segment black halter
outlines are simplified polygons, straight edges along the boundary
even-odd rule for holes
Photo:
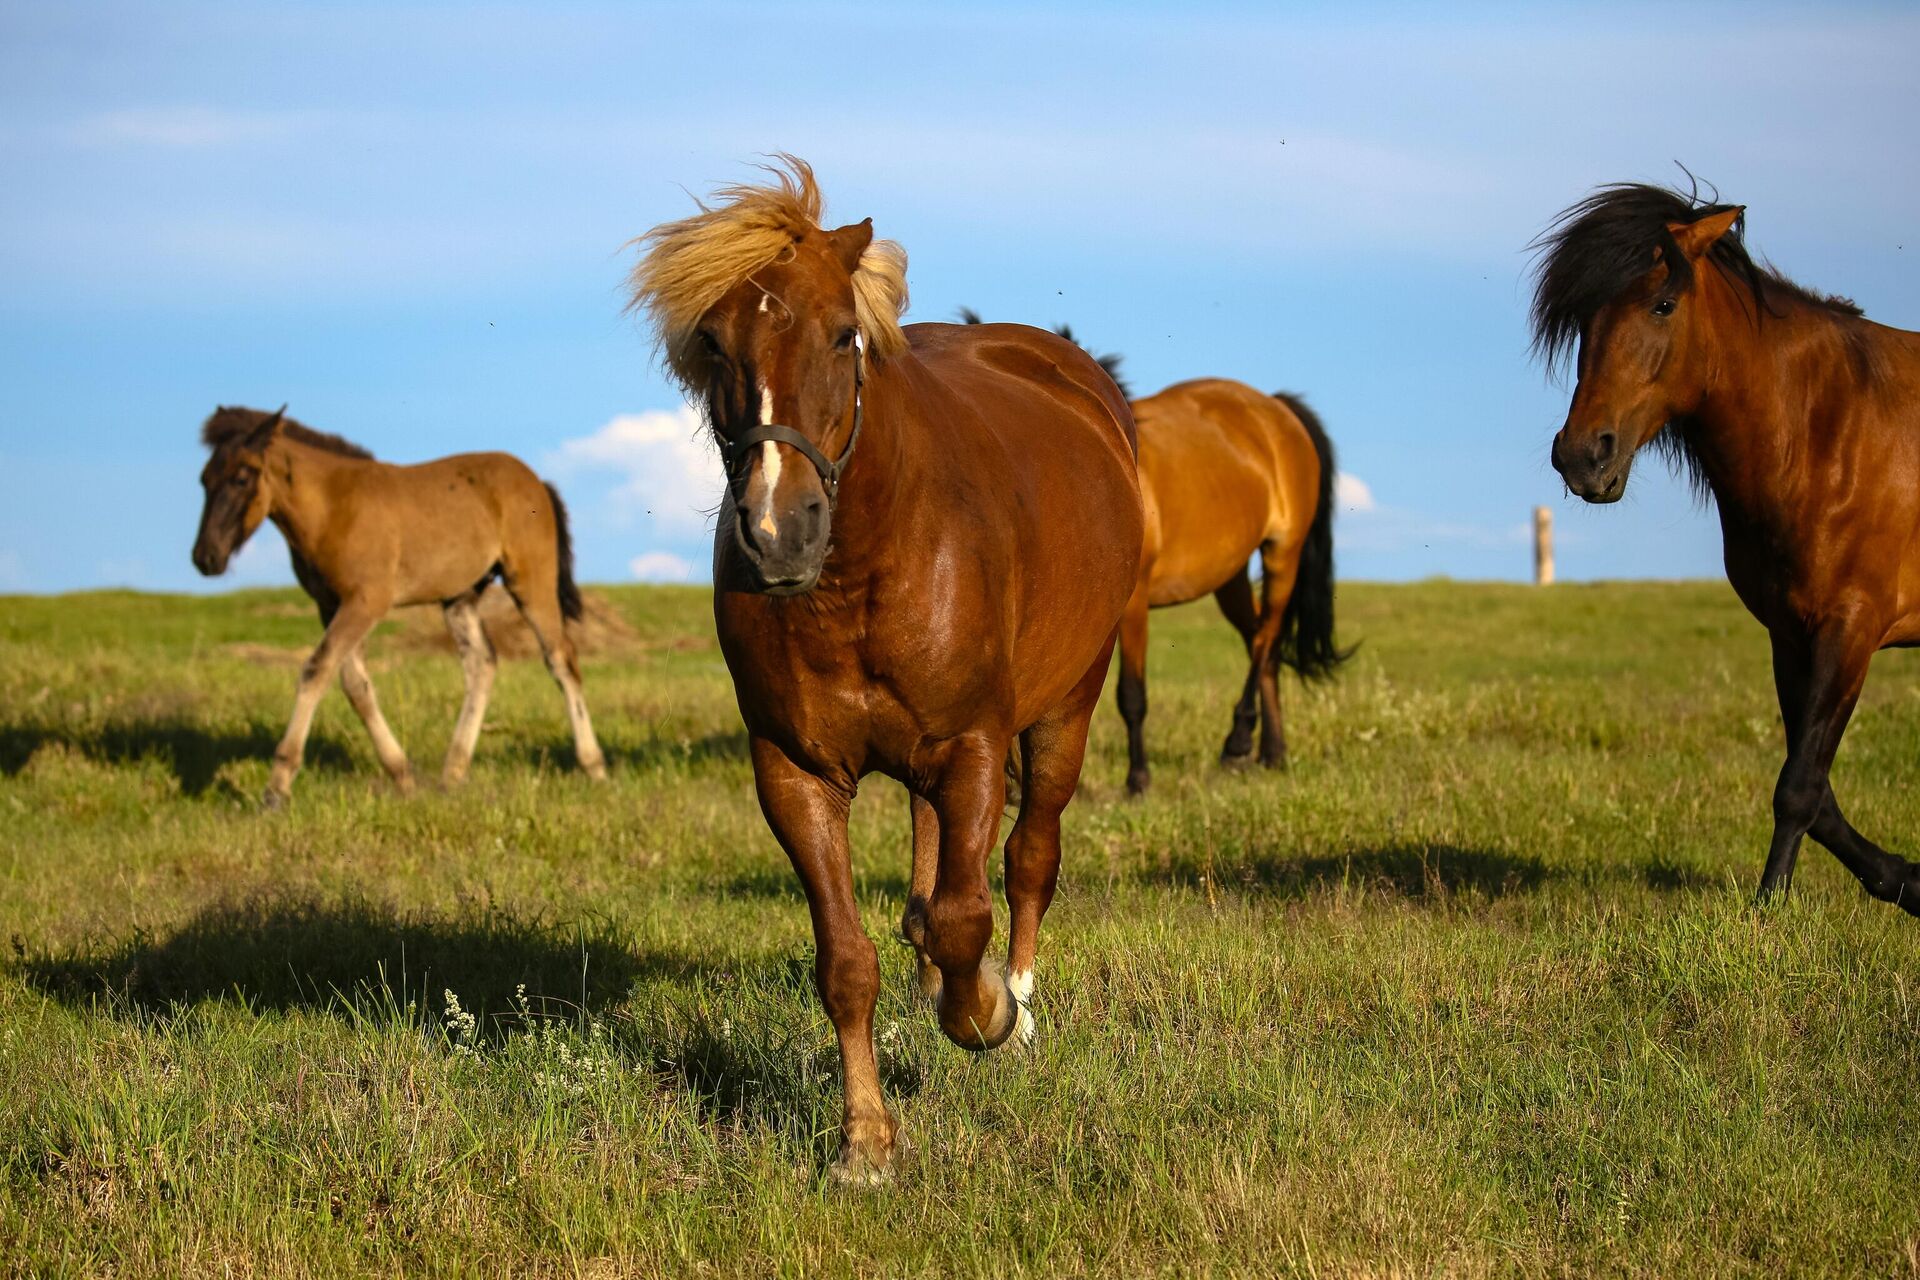
[[[844,450],[837,460],[829,460],[817,446],[796,430],[780,424],[756,425],[734,438],[721,440],[730,490],[737,491],[743,478],[742,473],[752,447],[765,442],[788,445],[802,454],[813,466],[823,482],[830,505],[836,500],[838,484],[859,440],[863,423],[864,347],[861,337],[855,334],[855,382],[852,430]]]

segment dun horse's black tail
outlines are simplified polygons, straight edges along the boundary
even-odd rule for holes
[[[1284,609],[1279,642],[1283,660],[1304,679],[1327,678],[1353,651],[1337,649],[1334,637],[1334,566],[1332,524],[1334,515],[1337,468],[1334,448],[1317,414],[1299,396],[1280,391],[1273,394],[1291,410],[1305,427],[1320,461],[1320,476],[1316,507],[1303,548],[1294,587]]]
[[[574,577],[574,557],[567,512],[559,493],[551,483],[544,483],[552,504],[555,523],[558,597],[563,616],[567,620],[577,621],[584,615],[582,598]]]

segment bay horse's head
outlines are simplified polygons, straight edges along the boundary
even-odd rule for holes
[[[213,451],[200,476],[206,499],[192,555],[193,564],[206,577],[223,574],[231,558],[267,517],[272,499],[265,481],[265,453],[284,422],[285,405],[271,415],[252,409],[220,407],[202,428],[202,439]]]
[[[756,589],[772,594],[796,594],[812,589],[825,565],[840,478],[853,459],[862,421],[863,381],[868,363],[904,349],[898,318],[906,303],[905,254],[891,242],[874,240],[871,220],[827,230],[818,225],[822,202],[810,169],[799,159],[783,156],[770,184],[724,188],[724,203],[647,233],[641,240],[650,247],[632,274],[634,304],[649,313],[668,367],[691,398],[701,403],[727,463],[728,491],[721,517]]]
[[[1683,453],[1685,444],[1674,434],[1698,408],[1707,391],[1715,319],[1703,298],[1702,268],[1729,274],[1748,286],[1756,310],[1765,306],[1758,270],[1742,245],[1743,206],[1698,203],[1688,194],[1640,183],[1605,187],[1563,212],[1533,246],[1540,253],[1532,311],[1533,345],[1551,369],[1572,353],[1578,380],[1566,420],[1553,442],[1551,461],[1571,491],[1591,503],[1611,503],[1623,497],[1635,454],[1652,440]]]

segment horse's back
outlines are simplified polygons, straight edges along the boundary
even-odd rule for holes
[[[1249,555],[1265,541],[1294,547],[1304,538],[1316,505],[1320,463],[1312,438],[1296,414],[1281,400],[1235,380],[1212,378],[1181,382],[1135,402],[1143,496],[1148,506],[1147,547],[1149,600],[1156,605],[1182,603],[1217,589],[1244,569]]]
[[[358,484],[356,520],[381,531],[394,550],[396,603],[431,602],[463,594],[499,568],[513,575],[516,565],[524,564],[544,580],[552,571],[555,525],[551,499],[543,482],[522,460],[504,452],[474,452],[447,456],[415,464],[373,464],[376,470]]]

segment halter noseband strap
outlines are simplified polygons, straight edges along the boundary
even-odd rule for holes
[[[855,384],[852,429],[845,448],[837,460],[829,460],[819,447],[799,432],[785,425],[775,424],[756,425],[733,439],[722,440],[730,489],[736,487],[753,446],[769,442],[788,445],[803,455],[812,465],[822,480],[830,504],[835,501],[840,479],[852,456],[861,434],[863,422],[864,349],[862,339],[855,335]]]

